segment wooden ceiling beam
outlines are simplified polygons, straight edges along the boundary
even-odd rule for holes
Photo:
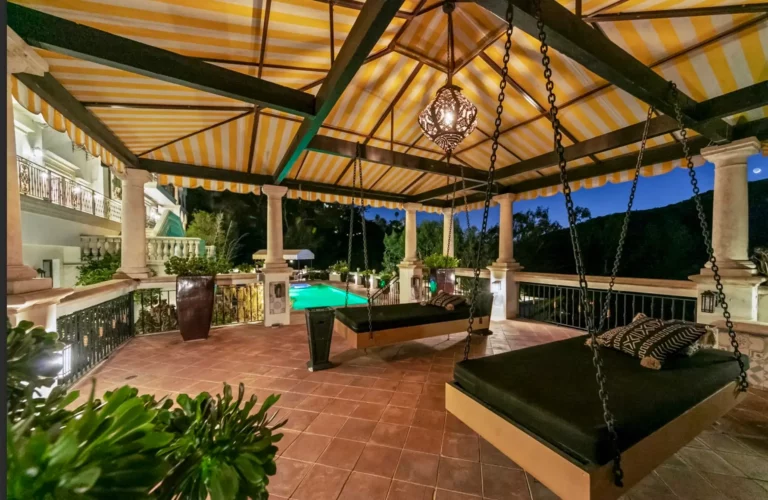
[[[541,11],[549,46],[580,64],[593,73],[603,78],[642,101],[652,105],[665,114],[674,116],[675,110],[669,82],[614,43],[607,37],[587,24],[554,0],[540,0]],[[717,142],[730,139],[730,126],[722,120],[698,123],[689,111],[697,103],[680,91],[679,96],[685,124],[707,138]],[[514,25],[532,36],[538,39],[538,30],[533,3],[528,0],[510,0],[514,7]],[[507,7],[507,0],[476,0],[477,3],[504,20]]]
[[[99,118],[87,109],[65,88],[48,72],[42,77],[25,73],[19,73],[14,75],[34,93],[57,110],[86,134],[105,148],[128,166],[136,165],[138,159],[130,150]],[[9,9],[12,4],[8,4]]]
[[[314,116],[316,107],[315,97],[311,94],[201,61],[196,58],[189,57],[80,24],[16,4],[7,3],[8,25],[30,45],[92,62],[142,75],[163,81],[305,117]]]
[[[391,165],[405,169],[451,177],[458,177],[462,166],[455,164],[446,166],[445,162],[376,147],[361,143],[361,160],[384,165]],[[356,157],[357,143],[322,135],[316,135],[305,148],[311,151],[353,159]],[[465,178],[472,180],[483,180],[487,178],[487,172],[464,166]]]
[[[274,174],[274,182],[278,184],[285,180],[293,166],[322,125],[349,84],[395,16],[404,0],[368,0],[361,9],[330,70],[317,93],[313,117],[304,119],[298,131],[282,158]]]
[[[348,0],[314,0],[318,2],[329,4],[352,9],[357,10],[361,10],[364,6],[364,1]],[[405,12],[398,11],[394,17],[407,20],[412,18],[413,14]]]
[[[757,4],[747,4],[707,7],[675,9],[657,10],[599,14],[595,14],[583,17],[584,21],[594,23],[641,20],[707,16],[728,15],[736,15],[754,13],[764,13],[768,12],[768,3],[761,3]]]

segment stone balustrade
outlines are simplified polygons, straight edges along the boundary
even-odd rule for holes
[[[156,264],[162,263],[174,256],[187,258],[193,256],[203,255],[203,241],[199,238],[169,237],[147,237],[147,262]],[[81,260],[92,258],[101,258],[107,253],[117,253],[121,251],[121,236],[105,236],[83,235],[80,237],[81,247]],[[215,246],[205,247],[205,255],[211,256],[215,254]]]

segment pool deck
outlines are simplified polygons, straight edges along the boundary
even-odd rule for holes
[[[184,343],[177,332],[132,339],[94,372],[99,393],[127,384],[139,387],[142,393],[175,397],[178,393],[221,392],[222,382],[233,384],[244,383],[247,393],[263,397],[280,392],[279,418],[288,418],[283,440],[279,443],[278,474],[269,481],[270,498],[305,500],[549,500],[557,497],[445,410],[444,383],[452,379],[453,364],[462,358],[464,334],[460,333],[364,351],[353,351],[335,336],[331,358],[340,365],[314,374],[305,369],[308,353],[305,325],[301,324],[272,328],[255,325],[241,325],[214,329],[207,341]],[[671,500],[682,499],[729,500],[768,500],[768,391],[753,389],[743,403],[677,453],[624,496],[622,500]],[[580,331],[529,321],[492,322],[493,336],[477,339],[472,346],[473,355],[490,355],[580,335]],[[81,380],[76,386],[88,393],[90,380]]]

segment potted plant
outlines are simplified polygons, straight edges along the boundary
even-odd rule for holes
[[[444,292],[453,294],[455,291],[455,270],[459,265],[459,260],[455,257],[439,254],[432,254],[424,259],[424,266],[429,268],[429,280],[430,292],[434,293],[439,290],[443,290]]]
[[[165,263],[165,270],[168,275],[176,275],[176,302],[178,323],[182,338],[186,341],[207,339],[210,330],[213,311],[215,286],[215,276],[220,273],[227,273],[232,265],[227,261],[198,256],[188,258],[172,257]]]
[[[390,290],[389,283],[393,278],[393,274],[388,271],[383,271],[379,276],[379,286],[382,290],[381,294],[388,294]]]
[[[338,261],[329,268],[330,274],[329,278],[331,282],[332,281],[341,282],[345,280],[345,275],[348,273],[349,269],[346,263],[342,261]]]

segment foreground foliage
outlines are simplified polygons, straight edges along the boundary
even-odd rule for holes
[[[168,275],[185,276],[212,276],[229,273],[232,267],[231,262],[223,258],[218,257],[210,258],[203,256],[194,256],[187,258],[174,256],[164,263],[165,271]]]
[[[76,286],[86,286],[108,281],[113,279],[113,275],[116,274],[121,262],[121,256],[119,252],[115,253],[106,252],[101,258],[87,257],[84,263],[79,266]]]

